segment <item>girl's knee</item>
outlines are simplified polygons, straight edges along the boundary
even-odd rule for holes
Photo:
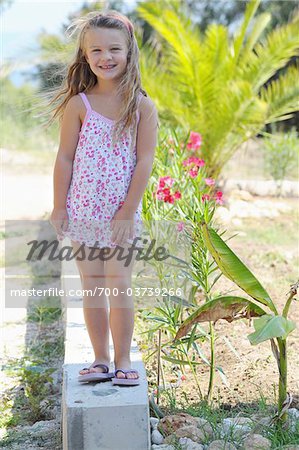
[[[106,287],[105,286],[105,277],[100,275],[96,275],[85,274],[81,275],[81,280],[82,286],[84,289],[97,287],[102,288]]]
[[[109,276],[105,278],[105,286],[116,291],[123,292],[121,291],[126,292],[128,288],[132,287],[131,286],[131,279],[126,277],[117,276],[113,277]]]

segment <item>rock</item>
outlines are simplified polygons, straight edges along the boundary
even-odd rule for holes
[[[245,438],[243,442],[243,449],[246,450],[269,450],[271,447],[271,441],[268,439],[259,434],[252,434]]]
[[[271,421],[272,421],[271,417],[266,417],[258,418],[257,416],[255,420],[253,416],[252,418],[253,422],[253,426],[251,431],[254,433],[260,433],[267,428],[268,428],[273,425],[271,425]]]
[[[178,439],[175,434],[171,434],[168,436],[165,437],[167,438],[164,438],[163,444],[172,445],[176,446],[178,441]]]
[[[164,439],[163,435],[157,430],[159,429],[154,429],[151,434],[151,440],[152,444],[156,444],[159,445],[163,443]]]
[[[150,424],[152,429],[156,429],[158,425],[159,421],[159,419],[155,417],[150,417]]]
[[[26,432],[31,435],[34,435],[34,437],[40,437],[40,436],[44,438],[50,436],[54,433],[56,432],[59,427],[59,426],[56,420],[49,420],[47,421],[40,421],[31,426],[26,426],[22,428],[25,432],[25,428],[26,428]]]
[[[51,418],[56,419],[60,415],[61,411],[59,407],[58,406],[54,406],[49,412],[49,413],[51,417]]]
[[[231,222],[233,224],[231,225],[237,226],[239,227],[243,225],[243,221],[239,218],[233,218]],[[245,236],[248,235],[244,232],[242,232],[244,236],[245,234]],[[238,235],[240,235],[241,231],[240,233],[238,230]]]
[[[290,408],[288,411],[288,416],[292,419],[290,420],[299,421],[299,410],[295,408]]]
[[[174,434],[179,438],[185,438],[183,437],[189,438],[193,441],[201,444],[203,442],[206,440],[206,434],[195,426],[190,425],[188,426],[182,427],[176,430]]]
[[[180,438],[179,441],[180,445],[181,445],[183,450],[202,450],[205,448],[200,444],[195,442],[188,438]]]
[[[45,399],[41,401],[40,404],[40,408],[43,410],[49,409],[50,406],[51,408],[51,400],[47,399]]]
[[[192,426],[196,427],[198,422],[197,423],[196,418],[188,414],[184,413],[178,413],[178,414],[166,416],[160,420],[158,426],[158,430],[164,435],[169,435],[173,433],[178,429],[185,426]]]
[[[232,444],[223,440],[215,440],[208,446],[208,450],[237,450],[235,446]]]
[[[173,445],[175,446],[178,440],[178,438],[173,434],[172,434],[165,437],[163,442],[164,444]]]
[[[198,417],[196,417],[197,426],[200,430],[204,432],[207,437],[210,438],[212,437],[214,432],[212,427],[208,421],[202,418]]]
[[[216,208],[215,214],[215,218],[219,220],[223,223],[228,223],[230,222],[232,217],[231,213],[229,209],[223,206],[218,206],[220,207]]]
[[[251,195],[247,190],[243,190],[242,189],[238,190],[235,190],[231,191],[230,195],[234,197],[234,198],[238,198],[245,201],[252,201],[253,199],[252,193]]]
[[[151,450],[175,450],[175,447],[171,445],[164,444],[160,445],[153,444],[151,447]]]
[[[288,410],[287,425],[291,432],[296,432],[299,422],[299,411],[295,408],[291,408]]]
[[[247,434],[251,432],[253,425],[253,423],[251,419],[243,417],[238,417],[234,418],[229,418],[223,419],[222,424],[222,428],[220,432],[221,436],[222,437],[228,436],[226,435],[232,436],[235,438],[240,438]]]

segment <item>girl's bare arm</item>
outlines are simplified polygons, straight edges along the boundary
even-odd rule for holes
[[[54,186],[54,203],[53,210],[51,214],[50,221],[54,227],[59,237],[61,235],[61,231],[66,231],[68,224],[68,218],[66,208],[66,200],[68,191],[72,176],[73,161],[79,137],[79,133],[81,125],[80,114],[81,100],[78,96],[74,96],[68,102],[65,109],[62,121],[60,135],[60,142],[55,164],[53,182]]]
[[[138,127],[137,140],[137,161],[126,199],[122,208],[121,209],[126,211],[130,215],[135,213],[141,200],[147,185],[149,178],[151,174],[157,140],[158,118],[156,108],[151,99],[144,97],[140,104],[140,119]]]
[[[81,124],[79,112],[80,110],[80,100],[79,96],[74,96],[68,102],[65,109],[61,126],[60,138],[60,142],[55,164],[54,169],[54,209],[66,209],[66,198],[71,179],[73,161],[76,148],[78,141]]]

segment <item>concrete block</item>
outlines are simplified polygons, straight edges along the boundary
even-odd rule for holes
[[[88,383],[81,384],[77,381],[78,371],[82,368],[82,364],[65,364],[64,369],[63,400],[63,450],[146,450],[150,449],[149,418],[146,375],[142,362],[136,362],[131,365],[139,371],[141,379],[140,385],[132,387],[115,386],[109,381],[98,383]]]

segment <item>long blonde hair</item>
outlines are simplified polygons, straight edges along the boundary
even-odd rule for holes
[[[136,132],[136,114],[138,103],[138,97],[140,92],[147,96],[146,92],[142,89],[141,84],[139,62],[139,50],[134,31],[133,25],[127,17],[114,10],[110,10],[106,12],[91,12],[84,16],[75,19],[67,29],[66,32],[70,37],[78,33],[78,43],[74,59],[69,66],[61,86],[53,92],[52,100],[50,101],[49,106],[54,105],[51,110],[52,114],[51,122],[57,119],[61,120],[67,103],[71,97],[81,92],[87,91],[97,84],[97,77],[91,70],[85,57],[84,42],[85,35],[88,30],[92,28],[109,28],[121,30],[126,34],[128,49],[127,66],[119,84],[117,92],[122,100],[122,105],[120,110],[119,117],[115,124],[113,132],[114,138],[119,135],[133,124]]]

